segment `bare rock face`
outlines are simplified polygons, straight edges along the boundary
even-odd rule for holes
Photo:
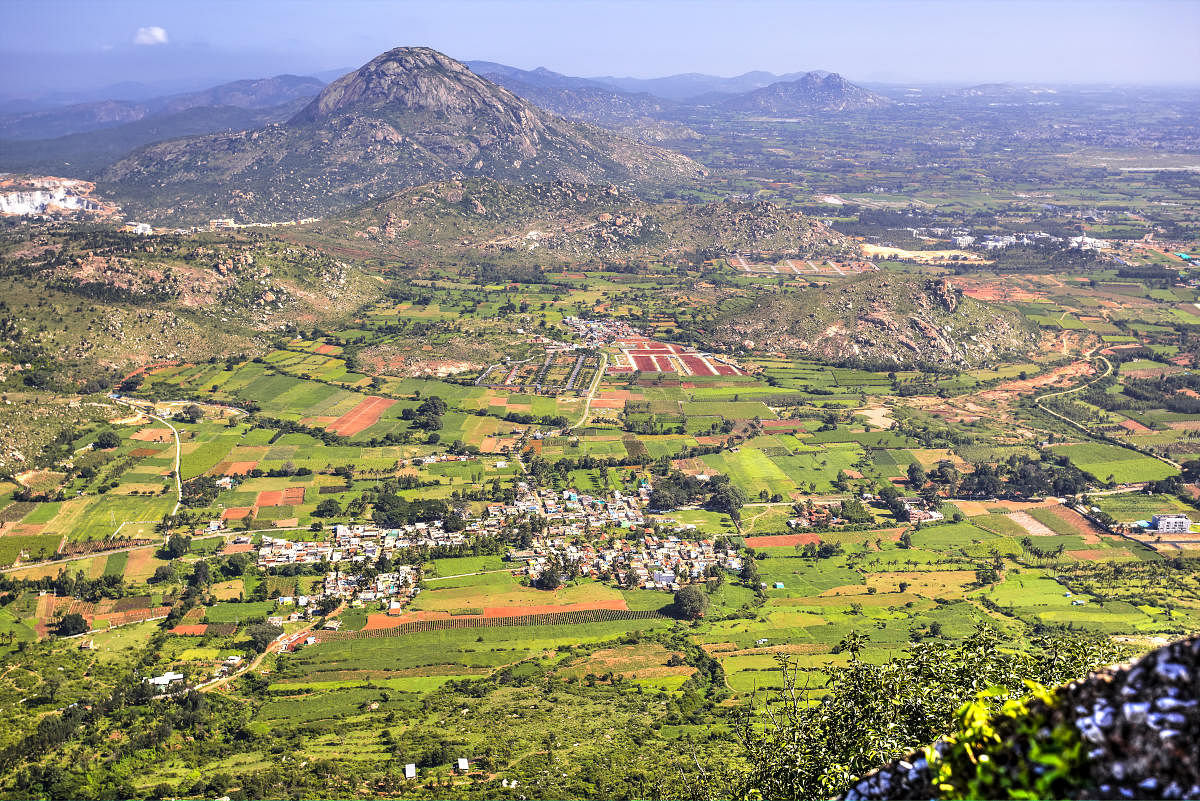
[[[992,791],[983,797],[999,797],[998,791],[1026,793],[1009,796],[1112,799],[1200,799],[1200,636],[1167,645],[1129,666],[1107,669],[1060,689],[1047,700],[1035,702],[1023,715],[1000,715],[988,724],[995,733],[991,746],[963,748],[964,732],[954,733],[928,749],[892,763],[862,778],[846,795],[846,799],[929,799],[968,792],[967,797]],[[988,766],[986,773],[977,766]]]

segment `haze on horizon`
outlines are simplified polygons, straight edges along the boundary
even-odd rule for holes
[[[1178,0],[1132,2],[933,0],[907,2],[880,0],[695,0],[583,0],[579,2],[451,0],[433,3],[398,0],[285,1],[179,0],[169,3],[146,0],[5,0],[0,29],[0,96],[13,98],[86,91],[128,82],[171,91],[281,73],[314,74],[357,67],[382,51],[401,45],[429,45],[461,60],[490,60],[528,69],[541,66],[570,75],[652,77],[691,72],[730,76],[757,69],[778,73],[815,69],[836,71],[858,82],[966,85],[981,82],[1094,83],[1177,85],[1200,83],[1200,3]]]

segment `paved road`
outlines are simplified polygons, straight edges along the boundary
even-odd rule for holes
[[[607,367],[607,354],[602,352],[600,365],[589,389],[582,414],[578,422],[566,429],[569,430],[582,426],[586,420],[590,410],[590,405]]]

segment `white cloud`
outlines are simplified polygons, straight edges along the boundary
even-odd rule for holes
[[[146,26],[138,29],[134,37],[134,44],[141,45],[159,45],[168,43],[168,35],[165,29],[159,26]]]

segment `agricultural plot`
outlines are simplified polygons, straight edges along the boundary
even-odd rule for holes
[[[1178,474],[1178,470],[1161,461],[1128,449],[1102,443],[1088,443],[1052,446],[1055,452],[1065,455],[1077,466],[1099,481],[1120,483],[1154,481]]]

